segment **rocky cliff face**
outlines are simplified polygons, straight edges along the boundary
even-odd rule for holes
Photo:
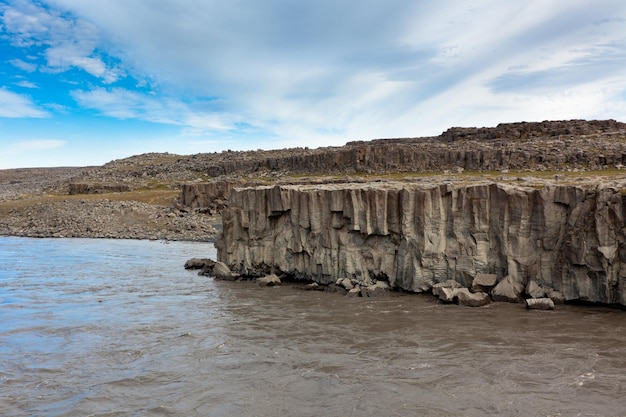
[[[289,185],[234,189],[223,213],[223,234],[218,243],[218,259],[243,275],[260,275],[271,272],[287,274],[296,279],[311,279],[320,283],[330,283],[348,277],[366,285],[376,280],[388,281],[392,287],[415,292],[427,291],[436,283],[451,279],[468,286],[477,274],[496,274],[499,280],[507,276],[524,285],[531,281],[561,291],[566,300],[579,300],[626,305],[626,196],[616,187],[553,185],[537,188],[492,183],[427,185],[391,182],[370,184]]]

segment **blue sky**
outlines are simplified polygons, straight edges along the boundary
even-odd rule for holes
[[[192,153],[304,146],[312,147],[341,145],[350,140],[436,135],[453,126],[493,126],[501,122],[581,118],[626,120],[626,2],[622,0],[517,0],[504,1],[410,0],[38,0],[0,0],[0,167],[100,165],[111,160],[146,152]]]

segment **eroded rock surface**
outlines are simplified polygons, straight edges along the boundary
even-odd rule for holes
[[[218,241],[218,258],[236,273],[251,276],[262,276],[272,272],[296,279],[311,279],[321,284],[329,284],[347,278],[363,287],[382,281],[388,282],[391,288],[420,292],[429,290],[436,284],[451,279],[468,288],[479,274],[495,274],[500,282],[505,277],[522,290],[532,281],[539,286],[553,289],[561,293],[565,300],[579,300],[626,305],[626,257],[625,234],[626,196],[615,187],[554,185],[536,188],[494,183],[425,185],[396,182],[365,184],[290,185],[234,189],[223,213],[223,235]]]

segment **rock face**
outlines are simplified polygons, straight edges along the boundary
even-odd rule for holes
[[[127,192],[132,190],[132,186],[128,184],[114,183],[70,183],[68,192],[70,195],[85,194],[96,194],[118,192]]]
[[[346,277],[365,287],[384,280],[393,288],[416,292],[428,291],[435,284],[451,279],[469,287],[477,274],[495,274],[500,282],[505,277],[523,290],[531,280],[541,287],[549,287],[561,293],[565,300],[626,304],[626,234],[625,229],[626,195],[614,188],[582,187],[569,185],[534,188],[492,183],[472,185],[426,185],[390,182],[371,184],[288,185],[234,189],[223,212],[223,233],[217,244],[219,259],[235,272],[250,276],[262,276],[272,273],[329,284]]]

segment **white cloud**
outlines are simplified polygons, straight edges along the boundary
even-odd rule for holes
[[[197,137],[216,131],[247,135],[241,124],[252,125],[251,130],[281,142],[310,146],[379,137],[437,134],[451,125],[487,125],[507,121],[559,118],[626,118],[624,106],[626,51],[626,3],[621,0],[532,0],[501,2],[478,0],[462,7],[458,1],[368,0],[341,2],[325,0],[295,2],[243,0],[236,2],[120,0],[45,0],[53,8],[42,8],[24,0],[16,2],[4,26],[14,28],[17,44],[44,42],[48,65],[57,71],[76,66],[108,83],[117,81],[124,75],[94,51],[105,50],[122,61],[124,69],[158,87],[154,96],[120,88],[83,90],[73,93],[79,104],[113,118],[143,120],[180,126],[182,134]],[[172,97],[217,97],[216,103]]]
[[[0,117],[9,118],[38,118],[49,117],[48,113],[40,109],[27,97],[8,91],[6,88],[0,87]]]
[[[36,84],[32,82],[24,80],[20,81],[15,84],[20,87],[34,89],[38,88],[40,87]]]
[[[107,66],[96,52],[100,39],[98,30],[94,24],[81,19],[74,19],[66,16],[57,11],[43,7],[36,3],[25,0],[17,0],[11,5],[0,5],[0,23],[8,34],[13,45],[26,48],[35,46],[44,48],[48,71],[61,72],[72,68],[79,68],[96,77],[100,78],[106,83],[113,83],[121,77],[121,71],[114,67]],[[13,65],[26,71],[33,72],[37,65],[17,59],[10,60]]]
[[[181,126],[187,135],[198,135],[213,131],[223,131],[233,129],[236,122],[235,118],[226,113],[201,111],[195,110],[189,105],[179,100],[160,98],[120,88],[107,89],[98,88],[90,91],[75,91],[71,93],[81,106],[99,111],[103,115],[120,119],[136,119],[159,123]]]
[[[24,61],[20,59],[13,59],[8,62],[14,66],[27,72],[32,72],[36,71],[37,67],[37,64]]]
[[[38,151],[42,151],[54,149],[64,146],[66,142],[62,140],[51,140],[44,139],[40,140],[31,140],[13,143],[8,148],[8,152],[13,153],[29,152]]]
[[[211,4],[202,1],[172,2],[162,1],[158,10],[148,2],[123,3],[119,0],[94,0],[88,5],[77,0],[56,1],[97,23],[108,33],[116,35],[127,56],[134,56],[144,70],[163,81],[206,95],[224,97],[230,111],[252,119],[252,123],[285,138],[316,139],[326,134],[354,138],[415,135],[441,129],[458,120],[471,125],[500,118],[560,118],[597,116],[597,106],[582,105],[586,102],[598,104],[598,91],[607,77],[624,79],[625,50],[608,46],[626,44],[626,4],[620,0],[576,1],[539,0],[506,2],[478,1],[465,8],[450,0],[437,3],[403,1],[383,2],[368,0],[355,7],[330,1],[302,2],[295,6],[276,1]],[[518,72],[543,82],[541,90],[527,91],[527,78],[513,78],[517,91],[500,91],[490,82],[511,73],[510,67],[524,68]],[[603,61],[609,54],[615,63],[609,75],[609,64]],[[546,91],[556,77],[560,84]],[[590,62],[598,62],[597,66],[586,67]]]

